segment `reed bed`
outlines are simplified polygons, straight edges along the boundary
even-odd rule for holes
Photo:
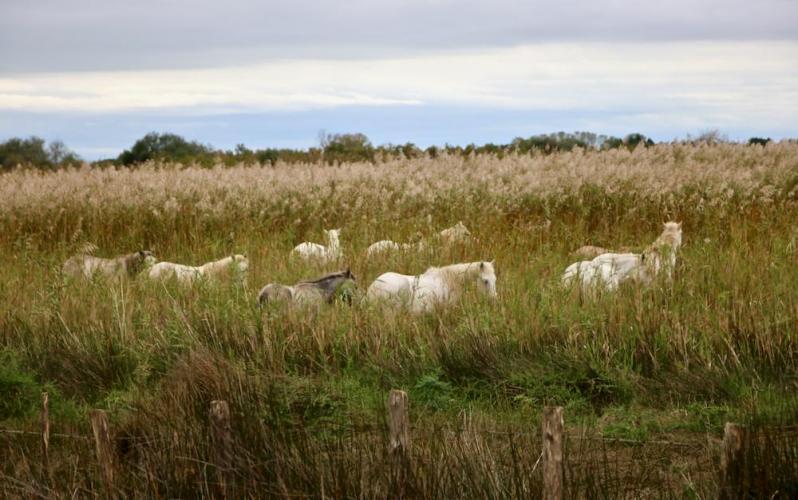
[[[798,143],[784,141],[763,147],[728,144],[675,144],[600,152],[579,150],[557,154],[396,159],[375,164],[242,166],[143,165],[130,169],[83,168],[47,173],[19,170],[0,176],[0,384],[6,394],[0,402],[0,428],[35,431],[40,391],[49,391],[56,431],[88,436],[86,410],[104,407],[111,416],[120,467],[118,494],[134,497],[215,495],[208,460],[207,414],[209,401],[223,398],[231,405],[236,446],[236,496],[387,497],[396,485],[386,464],[384,408],[387,391],[397,387],[410,393],[414,446],[407,496],[528,498],[539,495],[539,418],[543,405],[564,405],[569,429],[565,475],[571,496],[673,497],[714,495],[718,440],[724,421],[735,420],[761,431],[748,453],[752,495],[784,494],[797,484],[795,435],[787,430],[798,418],[795,394],[798,338]],[[384,270],[416,275],[431,265],[496,259],[499,300],[491,303],[472,290],[458,306],[414,317],[358,301],[310,310],[256,305],[257,288],[271,281],[286,283],[351,266],[362,290]],[[684,239],[674,281],[643,290],[629,287],[591,299],[558,284],[571,252],[582,244],[642,248],[655,239],[664,220],[683,221]],[[59,275],[62,262],[90,242],[103,257],[149,248],[162,260],[195,265],[237,252],[251,259],[248,287],[203,285],[190,289],[143,280],[74,282]],[[36,439],[0,434],[0,491],[17,496],[102,495],[90,441],[65,439],[53,445],[55,477],[47,482],[38,464]],[[428,238],[461,219],[473,234],[471,242],[365,259],[365,248],[381,238],[404,242]],[[343,261],[327,268],[288,259],[289,250],[300,241],[321,241],[323,228],[342,227]]]

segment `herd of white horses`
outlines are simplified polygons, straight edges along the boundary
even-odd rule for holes
[[[562,274],[561,283],[567,287],[578,283],[584,292],[613,291],[626,282],[649,287],[660,274],[672,280],[677,254],[682,242],[682,223],[666,222],[658,238],[640,253],[628,252],[616,253],[596,246],[583,246],[573,253],[585,259],[569,265]],[[478,261],[431,268],[416,276],[387,271],[377,277],[367,289],[366,300],[405,305],[414,313],[429,311],[438,306],[458,302],[466,284],[475,283],[480,291],[494,299],[497,295],[495,266],[493,261]],[[245,285],[250,262],[244,255],[234,255],[198,266],[192,266],[156,260],[152,252],[144,250],[114,258],[95,257],[86,252],[70,257],[62,266],[63,275],[75,278],[123,278],[141,275],[152,281],[174,280],[181,285],[188,286],[201,281],[231,280]],[[355,276],[348,270],[326,274],[318,279],[301,281],[293,285],[270,283],[263,287],[258,295],[258,304],[282,301],[319,304],[332,302],[340,288],[347,283],[355,284]],[[454,226],[444,230],[431,238],[413,243],[398,243],[388,240],[379,241],[369,246],[365,254],[370,258],[387,251],[421,251],[437,245],[444,246],[469,240],[472,235],[461,221]],[[290,253],[290,257],[327,264],[339,262],[343,257],[339,239],[340,229],[325,230],[326,245],[309,242],[300,243]]]

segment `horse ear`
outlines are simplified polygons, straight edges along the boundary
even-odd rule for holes
[[[485,262],[483,261],[481,262],[480,263],[480,270],[484,270],[485,266]]]
[[[677,226],[680,230],[682,227],[682,223],[681,221],[677,223]]]

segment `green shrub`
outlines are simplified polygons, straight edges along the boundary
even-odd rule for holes
[[[178,135],[169,133],[160,134],[155,132],[151,132],[134,143],[130,150],[126,150],[118,156],[118,161],[125,165],[130,165],[151,160],[157,160],[175,162],[184,162],[201,161],[210,158],[213,152],[212,148],[193,141],[190,142]]]

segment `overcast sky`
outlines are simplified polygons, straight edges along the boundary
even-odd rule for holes
[[[113,156],[149,131],[173,132],[227,149],[242,141],[251,147],[315,145],[319,130],[365,132],[375,143],[412,141],[418,144],[509,142],[514,137],[564,130],[584,130],[617,135],[638,131],[663,141],[716,128],[736,140],[755,135],[798,138],[798,0],[588,1],[381,1],[188,1],[0,0],[0,139],[36,134],[49,140],[60,139],[88,159]]]

